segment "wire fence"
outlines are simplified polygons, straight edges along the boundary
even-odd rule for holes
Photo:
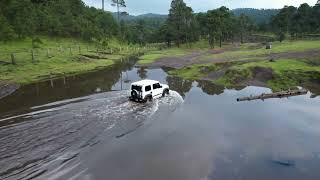
[[[160,47],[157,45],[150,46],[138,47],[129,46],[108,48],[100,46],[85,46],[81,45],[65,46],[59,45],[55,47],[39,48],[29,48],[31,49],[24,48],[12,50],[0,49],[0,65],[3,64],[7,65],[9,64],[16,65],[21,64],[36,63],[42,60],[47,60],[57,56],[64,57],[68,57],[94,54],[97,55],[101,54],[108,55],[121,55],[132,54],[136,52],[140,52],[150,50],[154,50]]]

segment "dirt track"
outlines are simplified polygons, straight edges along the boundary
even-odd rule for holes
[[[282,58],[297,59],[308,59],[320,56],[320,50],[316,49],[312,50],[297,52],[271,53],[273,54],[268,55],[252,56],[242,57],[238,59],[237,58],[233,58],[231,59],[227,57],[223,58],[212,58],[205,60],[201,59],[206,55],[213,54],[219,54],[225,52],[234,50],[234,48],[225,48],[227,49],[214,50],[210,50],[203,52],[196,52],[196,51],[181,57],[171,57],[161,58],[159,59],[155,62],[148,66],[155,67],[166,67],[178,69],[194,64],[213,63],[222,63],[239,61],[243,61],[243,59],[253,58],[257,58],[257,60],[261,59],[265,60],[266,59],[278,59]]]

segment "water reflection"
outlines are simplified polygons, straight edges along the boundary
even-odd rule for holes
[[[198,81],[198,88],[199,86],[202,90],[204,92],[209,95],[219,95],[223,93],[225,88],[222,86],[215,85],[215,84],[209,81]]]
[[[145,67],[140,67],[138,71],[137,72],[140,78],[142,79],[146,79],[147,77],[147,72]]]
[[[182,78],[170,76],[166,76],[168,77],[166,79],[170,88],[171,89],[172,89],[178,92],[183,97],[185,97],[186,93],[190,91],[192,87],[192,83],[194,83],[191,81],[182,79]]]
[[[132,70],[133,67],[137,59],[133,58],[129,58],[131,59],[126,59],[110,68],[105,69],[95,72],[79,75],[41,82],[24,86],[11,95],[5,98],[0,100],[0,114],[6,112],[12,112],[23,109],[44,104],[61,100],[74,98],[81,97],[100,92],[106,92],[111,91],[113,86],[122,79],[122,72]]]

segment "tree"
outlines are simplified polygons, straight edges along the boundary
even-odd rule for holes
[[[111,0],[112,2],[112,4],[110,5],[118,7],[117,8],[117,18],[119,24],[120,22],[120,8],[126,7],[126,4],[124,0]]]
[[[159,36],[157,36],[161,42],[166,42],[167,46],[167,47],[171,47],[171,42],[172,42],[174,38],[172,33],[172,29],[171,31],[169,24],[168,26],[168,22],[164,22],[166,23],[164,24],[163,25],[159,30],[158,34],[157,35]]]
[[[172,32],[174,40],[176,43],[178,47],[179,47],[181,43],[186,42],[190,42],[194,39],[192,37],[191,39],[189,32],[194,30],[194,26],[193,10],[185,4],[183,0],[173,0],[171,4],[171,9],[169,10],[168,25]]]
[[[196,15],[196,19],[198,23],[199,27],[200,36],[203,38],[207,38],[208,34],[207,19],[207,14],[205,13],[199,13]]]
[[[138,37],[137,35],[137,40],[138,42],[141,46],[146,44],[146,34],[145,25],[145,21],[141,20],[139,20],[135,27]]]
[[[229,9],[223,6],[218,9],[207,11],[207,15],[208,21],[207,19],[208,24],[207,24],[209,31],[209,43],[214,49],[215,39],[218,38],[219,38],[219,46],[222,47],[222,43],[223,39],[232,34],[232,28],[233,18],[232,14],[229,10]]]
[[[239,18],[239,22],[240,38],[242,40],[240,40],[243,45],[244,42],[244,36],[248,31],[250,26],[250,22],[249,17],[244,14],[241,14]]]
[[[7,21],[5,17],[0,13],[0,41],[2,41],[6,42],[10,40],[14,39],[15,35],[14,31],[12,27]]]

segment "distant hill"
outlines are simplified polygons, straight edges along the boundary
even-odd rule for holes
[[[148,20],[153,19],[161,20],[165,21],[167,19],[167,15],[164,15],[149,13],[145,14],[139,15],[136,16],[132,15],[123,16],[120,18],[126,21],[138,20],[143,19],[150,19]],[[117,17],[117,13],[113,13],[114,17]]]
[[[238,8],[240,9],[235,9],[231,11],[237,16],[240,16],[242,13],[248,16],[254,23],[259,24],[265,22],[269,22],[271,17],[271,16],[275,15],[279,13],[280,9],[262,9],[244,8]]]
[[[278,9],[263,9],[245,8],[241,8],[237,9],[231,10],[236,16],[240,16],[242,13],[248,16],[254,23],[258,24],[263,23],[263,22],[268,23],[271,17],[272,16],[278,14],[280,10]],[[136,16],[132,15],[123,16],[122,19],[126,21],[135,21],[143,19],[144,20],[150,22],[156,22],[158,25],[162,23],[167,19],[168,15],[164,15],[149,13],[145,14],[139,15]],[[117,16],[117,12],[112,14],[116,17]]]

